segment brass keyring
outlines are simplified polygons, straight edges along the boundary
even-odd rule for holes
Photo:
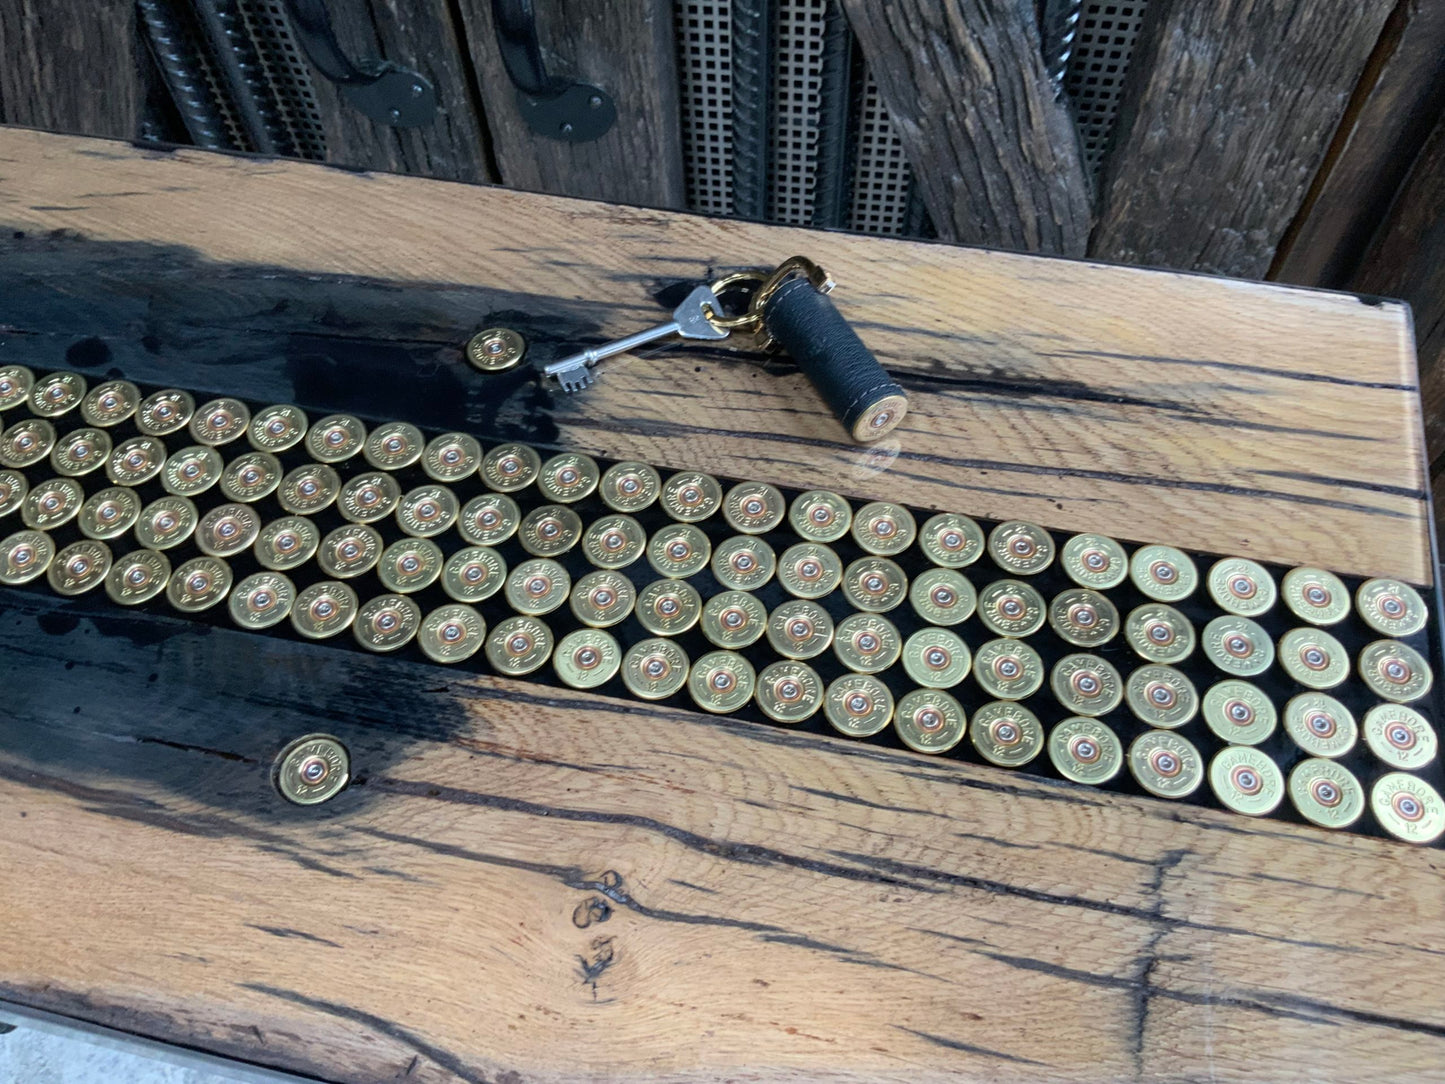
[[[730,331],[745,330],[753,333],[761,327],[761,315],[756,303],[751,303],[746,311],[737,316],[729,317],[721,312],[714,312],[707,306],[709,322],[717,328]],[[770,276],[768,272],[756,269],[733,272],[713,282],[709,288],[714,295],[720,297],[726,291],[741,284],[752,282],[765,285]]]
[[[824,270],[808,258],[801,256],[792,256],[770,272],[759,269],[734,272],[714,282],[709,289],[716,295],[742,283],[759,282],[758,288],[752,295],[747,311],[735,317],[729,317],[709,311],[709,320],[716,327],[732,332],[743,332],[755,336],[755,348],[765,349],[773,342],[764,325],[763,314],[769,299],[784,283],[799,275],[803,276],[821,293],[829,293],[835,284]]]
[[[753,297],[750,308],[750,314],[755,314],[761,323],[764,308],[773,294],[786,282],[798,274],[804,276],[819,293],[828,294],[836,285],[828,274],[818,265],[806,257],[793,256],[783,262],[768,276]]]

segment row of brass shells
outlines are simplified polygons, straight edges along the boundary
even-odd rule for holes
[[[0,366],[0,410],[24,404],[34,417],[8,426],[0,436],[0,463],[9,468],[32,466],[47,457],[62,476],[77,476],[103,467],[117,486],[133,485],[165,472],[164,485],[178,496],[191,496],[219,478],[231,500],[254,500],[277,489],[282,481],[275,454],[300,445],[321,465],[340,462],[360,454],[375,471],[389,472],[420,464],[430,477],[445,484],[477,476],[493,491],[509,494],[534,483],[548,499],[565,505],[597,492],[616,512],[634,513],[657,501],[680,522],[697,522],[719,511],[741,534],[760,534],[779,526],[785,518],[805,541],[829,543],[850,533],[859,546],[878,557],[898,556],[917,541],[930,560],[941,567],[963,568],[988,551],[998,566],[1017,576],[1037,575],[1057,560],[1080,587],[1107,590],[1129,578],[1147,598],[1170,604],[1186,599],[1203,580],[1213,601],[1226,613],[1253,618],[1269,610],[1281,596],[1300,620],[1328,627],[1349,614],[1349,594],[1338,577],[1319,569],[1293,569],[1278,586],[1264,566],[1244,558],[1220,558],[1202,576],[1189,555],[1170,546],[1144,545],[1129,556],[1118,543],[1102,535],[1079,534],[1057,549],[1048,531],[1023,521],[1002,522],[987,534],[967,516],[948,513],[933,516],[920,527],[909,510],[892,502],[874,501],[855,511],[841,495],[819,490],[803,493],[788,505],[780,491],[765,482],[738,482],[725,493],[716,479],[697,471],[678,472],[666,480],[644,462],[619,463],[603,473],[594,459],[578,453],[561,453],[546,460],[525,444],[502,444],[485,453],[468,433],[445,433],[428,441],[417,427],[400,421],[368,429],[358,417],[336,413],[311,422],[297,406],[275,405],[254,413],[238,399],[220,397],[199,405],[182,389],[165,389],[146,396],[126,380],[109,380],[91,389],[82,375],[61,371],[37,378],[26,367]],[[1362,586],[1354,601],[1362,618],[1383,636],[1404,637],[1422,629],[1428,613],[1418,595],[1397,581],[1378,580]],[[400,499],[383,480],[379,492],[351,502],[360,522],[369,522],[376,504],[395,511]],[[158,456],[154,439],[183,431],[196,443],[172,456]],[[51,420],[77,409],[89,425],[58,441]],[[238,457],[222,473],[217,449],[244,436],[255,452]],[[106,430],[132,417],[142,434],[113,447]],[[424,516],[410,524],[418,533],[436,529]],[[303,505],[317,493],[299,493]]]
[[[1107,597],[1087,589],[1066,589],[1049,604],[1029,584],[997,580],[978,594],[956,570],[932,569],[916,579],[910,592],[903,569],[884,558],[864,557],[841,569],[841,562],[818,544],[802,543],[785,552],[784,566],[804,570],[827,591],[781,577],[799,602],[813,602],[841,583],[844,597],[857,610],[833,636],[831,620],[821,606],[780,607],[784,632],[774,637],[782,655],[805,658],[833,644],[844,664],[862,673],[879,672],[900,659],[919,683],[952,686],[974,669],[989,694],[1021,700],[1043,683],[1042,661],[1024,639],[1048,621],[1063,640],[1077,646],[1098,647],[1110,640],[1121,624]],[[366,524],[345,524],[322,537],[309,519],[291,515],[264,525],[250,505],[228,504],[211,509],[195,526],[196,543],[206,557],[223,560],[253,548],[259,562],[273,573],[293,570],[316,556],[325,575],[345,580],[376,568],[387,589],[414,594],[441,579],[448,594],[461,603],[479,603],[504,587],[508,603],[520,613],[543,616],[569,601],[581,622],[602,628],[625,619],[637,604],[632,581],[607,564],[573,584],[567,569],[549,557],[533,557],[508,571],[503,557],[489,546],[467,546],[447,558],[434,540],[409,535],[385,547],[380,533]],[[1199,699],[1188,679],[1169,667],[1190,655],[1197,637],[1215,668],[1236,680],[1260,675],[1277,660],[1292,679],[1309,690],[1324,692],[1345,683],[1351,672],[1349,655],[1339,639],[1314,625],[1289,630],[1276,642],[1253,620],[1225,614],[1211,620],[1198,635],[1184,614],[1154,602],[1136,608],[1123,623],[1127,641],[1149,665],[1133,672],[1131,691],[1149,673],[1174,675],[1130,696],[1130,705],[1141,718],[1161,726],[1190,717]],[[57,554],[46,532],[29,527],[0,541],[0,582],[19,585],[48,572],[56,590],[100,581],[67,572],[72,563],[89,570],[95,554],[111,552],[104,542],[134,523],[142,540],[164,545],[142,551],[152,563],[181,535],[194,510],[165,497],[147,507],[144,525],[135,492],[112,488],[78,506],[86,539]],[[741,535],[719,546],[711,565],[727,589],[703,604],[691,587],[668,596],[666,614],[644,606],[639,618],[653,631],[674,635],[702,617],[704,634],[720,647],[736,649],[760,640],[769,626],[767,612],[749,591],[777,561],[765,543]],[[1408,703],[1422,698],[1432,686],[1431,667],[1417,651],[1398,640],[1376,640],[1361,650],[1355,669],[1370,691],[1385,701]],[[1103,714],[1123,699],[1124,683],[1113,666],[1100,660],[1097,675],[1054,680],[1056,696],[1082,714]],[[702,569],[707,546],[665,528],[646,547],[662,553],[652,566],[667,579],[680,579]],[[975,596],[981,622],[999,638],[979,646],[976,667],[965,642],[946,628],[973,612]],[[883,615],[907,598],[930,624],[903,643],[895,626]],[[789,644],[785,630],[807,614],[811,623],[806,636]],[[642,529],[623,544],[642,548]],[[935,670],[942,677],[932,683],[918,676]],[[1087,698],[1077,684],[1090,683]]]
[[[1181,660],[1195,646],[1193,626],[1167,604],[1188,597],[1200,578],[1189,556],[1167,546],[1144,546],[1129,559],[1120,544],[1098,535],[1077,535],[1060,548],[1063,568],[1081,589],[1062,592],[1049,605],[1023,581],[996,581],[979,594],[957,571],[988,551],[999,566],[1020,576],[1035,575],[1055,560],[1053,539],[1044,529],[1021,522],[1000,524],[987,537],[973,520],[952,514],[934,515],[920,530],[906,508],[876,501],[854,513],[845,498],[822,490],[802,494],[791,504],[790,523],[805,540],[778,559],[758,535],[781,524],[786,508],[782,493],[764,483],[739,483],[725,493],[711,476],[686,471],[663,482],[652,468],[640,463],[617,464],[603,476],[591,458],[569,452],[544,462],[529,447],[507,444],[485,456],[472,437],[448,433],[427,443],[417,429],[401,422],[366,432],[359,420],[335,414],[310,427],[297,407],[271,407],[254,415],[237,400],[214,400],[197,409],[186,393],[170,390],[143,399],[124,382],[110,382],[86,393],[77,374],[53,374],[29,387],[25,399],[41,419],[65,414],[59,403],[73,399],[94,427],[58,441],[41,426],[9,426],[0,439],[0,513],[24,505],[34,535],[52,510],[29,498],[18,469],[47,457],[60,475],[56,487],[104,466],[112,481],[137,484],[159,475],[172,496],[147,507],[162,525],[184,514],[188,496],[216,483],[238,505],[273,493],[289,479],[295,515],[263,528],[240,506],[214,518],[209,533],[218,550],[181,568],[202,599],[216,590],[215,563],[265,536],[274,571],[246,578],[231,595],[232,616],[247,627],[266,627],[279,606],[293,617],[319,604],[322,630],[346,617],[364,646],[383,651],[417,637],[425,653],[439,661],[456,661],[477,651],[486,625],[465,601],[441,607],[424,618],[404,593],[436,580],[441,551],[418,542],[466,518],[447,486],[420,487],[403,496],[386,473],[352,482],[345,496],[334,472],[317,469],[359,452],[381,473],[424,461],[424,470],[440,483],[478,474],[494,492],[474,503],[472,523],[493,543],[518,530],[544,552],[560,538],[570,547],[581,533],[580,520],[564,506],[534,510],[530,530],[505,494],[535,482],[546,496],[565,505],[603,488],[602,499],[620,513],[593,524],[583,548],[599,569],[618,568],[638,558],[645,535],[627,514],[659,500],[679,524],[692,524],[720,510],[739,533],[709,556],[720,581],[738,596],[778,575],[785,588],[803,600],[822,597],[845,579],[844,592],[860,611],[832,646],[854,671],[816,695],[833,725],[847,734],[866,728],[882,702],[862,680],[902,657],[908,675],[925,688],[913,692],[928,701],[924,721],[942,720],[943,739],[889,711],[880,728],[892,720],[906,744],[936,753],[962,739],[966,720],[943,691],[968,674],[968,646],[946,629],[922,630],[901,646],[891,624],[874,616],[902,602],[908,579],[886,556],[899,554],[915,541],[938,567],[916,579],[908,595],[921,615],[939,624],[958,623],[977,609],[983,623],[1002,638],[979,647],[977,665],[987,661],[991,678],[979,682],[1002,710],[1010,690],[1041,684],[1043,664],[1032,665],[1026,645],[1007,640],[1036,632],[1046,619],[1065,641],[1084,647],[1106,643],[1119,629],[1118,613],[1099,591],[1128,578],[1157,605],[1137,607],[1126,623],[1126,634],[1140,655],[1156,662],[1132,673],[1126,692],[1134,714],[1159,729],[1177,727],[1194,715],[1200,700],[1184,675],[1162,664]],[[1265,568],[1242,558],[1224,558],[1209,568],[1208,592],[1227,614],[1208,623],[1200,637],[1215,664],[1227,673],[1248,677],[1266,670],[1277,655],[1289,674],[1314,691],[1331,688],[1349,675],[1342,645],[1319,627],[1290,630],[1276,648],[1251,617],[1267,611],[1281,595],[1293,613],[1316,627],[1336,623],[1349,613],[1349,594],[1337,577],[1317,569],[1294,569],[1277,586]],[[322,546],[304,514],[340,499],[344,517],[359,525],[390,514],[411,538],[381,551],[379,536],[359,548],[375,563],[396,550],[395,595],[369,610],[330,587],[302,602],[279,569],[301,564]],[[668,681],[685,668],[694,700],[709,710],[735,710],[760,688],[748,663],[730,649],[755,641],[759,625],[800,627],[799,603],[787,603],[765,621],[744,602],[729,600],[716,606],[720,621],[740,621],[744,634],[721,623],[712,641],[722,648],[690,665],[668,667]],[[75,508],[91,541],[70,546],[51,585],[68,593],[93,585],[99,539],[116,537],[115,524],[141,518],[131,490],[118,484]],[[1203,697],[1206,723],[1233,748],[1247,750],[1274,730],[1274,707],[1262,692],[1242,681],[1224,681]],[[1079,654],[1060,661],[1051,676],[1055,694],[1077,716],[1067,721],[1076,727],[1119,704],[1120,677],[1103,659]],[[1375,754],[1396,767],[1418,767],[1434,756],[1434,732],[1419,714],[1394,702],[1380,705],[1365,717],[1367,740]],[[1340,703],[1315,691],[1298,695],[1286,706],[1286,723],[1299,746],[1321,761],[1352,747],[1355,723]],[[1429,687],[1429,665],[1405,645],[1379,641],[1360,654],[1360,673],[1376,694],[1393,701],[1416,699]],[[1369,626],[1386,634],[1409,635],[1423,627],[1427,611],[1417,593],[1398,581],[1372,580],[1356,592],[1355,607]],[[598,571],[581,580],[583,606],[573,597],[573,612],[589,627],[570,637],[605,636],[606,612],[631,590],[630,580]],[[508,577],[508,598],[524,617],[548,612],[570,595],[554,574],[538,576],[532,560]],[[112,449],[103,428],[127,417],[127,403],[166,433],[186,426],[198,444],[171,456],[138,438]],[[663,581],[649,586],[661,636],[675,633],[705,608],[687,583]],[[773,666],[790,668],[782,690],[800,693],[796,704],[758,697],[759,709],[777,719],[812,702],[818,679],[800,660],[822,636],[816,626],[802,640],[809,646]],[[650,564],[664,575],[689,575],[707,537],[658,531],[646,546]],[[137,551],[119,576],[106,576],[107,590],[120,602],[156,595],[160,552]],[[319,463],[283,477],[274,453],[304,441]],[[574,674],[575,681],[593,679],[612,654],[628,679],[616,641],[609,652],[593,641],[577,644],[589,661],[595,651],[600,661]],[[849,533],[873,557],[856,560],[845,573],[827,543]],[[256,450],[223,467],[215,448],[244,434]],[[0,370],[0,410],[22,381],[11,367]],[[29,539],[17,543],[22,576],[35,567]],[[537,653],[536,641],[525,652],[499,655],[514,667]],[[668,542],[692,542],[680,561],[668,553]],[[499,581],[502,568],[482,562],[482,579]],[[1410,754],[1380,736],[1388,731],[1410,745]],[[813,625],[832,620],[817,606]],[[528,576],[543,589],[527,595]],[[61,493],[61,511],[74,502]],[[1327,739],[1317,731],[1334,725]]]

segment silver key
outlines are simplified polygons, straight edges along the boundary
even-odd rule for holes
[[[674,336],[689,339],[718,341],[728,337],[729,331],[714,325],[708,318],[707,310],[719,315],[724,311],[717,298],[707,286],[694,289],[675,310],[671,321],[616,341],[591,348],[547,365],[543,375],[556,377],[565,393],[580,392],[592,383],[592,368],[606,358],[636,349],[654,341]]]

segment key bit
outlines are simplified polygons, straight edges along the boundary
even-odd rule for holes
[[[729,330],[715,325],[710,317],[723,312],[721,304],[710,288],[702,286],[693,290],[674,311],[672,320],[636,334],[585,350],[547,365],[543,375],[555,377],[564,391],[570,394],[584,390],[593,382],[592,368],[604,359],[639,348],[649,343],[674,336],[686,339],[719,341],[729,337]]]

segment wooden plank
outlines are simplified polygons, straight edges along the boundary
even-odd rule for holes
[[[1421,0],[1401,0],[1385,28],[1327,158],[1271,270],[1270,277],[1281,281],[1332,287],[1343,285],[1359,262],[1445,102],[1445,5]]]
[[[137,63],[134,5],[127,0],[6,0],[0,4],[0,122],[66,132],[130,139],[137,138],[144,91]]]
[[[599,86],[611,95],[619,112],[615,126],[600,139],[584,143],[564,142],[535,134],[521,116],[514,89],[503,67],[492,22],[490,0],[457,0],[472,58],[480,81],[487,121],[503,183],[514,188],[659,207],[683,207],[685,202],[672,6],[669,0],[612,0],[604,4],[568,4],[561,0],[535,0],[538,35],[550,73]]]
[[[329,163],[467,182],[496,181],[489,170],[487,140],[470,71],[465,42],[445,0],[364,0],[360,2],[330,5],[329,10],[339,43],[352,59],[386,59],[424,74],[436,88],[439,110],[433,123],[419,128],[395,128],[374,122],[350,105],[335,86],[313,71],[312,84],[322,118]]]
[[[336,319],[373,327],[386,312],[429,327],[425,342],[408,344],[443,364],[423,367],[415,409],[463,412],[475,424],[525,426],[543,408],[549,425],[532,439],[602,454],[873,496],[886,490],[911,504],[1177,543],[1202,550],[1430,582],[1425,469],[1406,310],[1349,296],[653,212],[389,176],[358,177],[303,163],[256,161],[186,150],[163,153],[13,130],[0,133],[0,239],[11,281],[71,302],[77,339],[106,311],[92,299],[132,292],[160,310],[188,296],[201,311],[233,301],[237,312],[208,319],[217,332],[236,333],[250,309],[226,290],[237,274],[263,279],[267,266],[359,278]],[[533,341],[536,360],[657,322],[667,289],[741,265],[772,264],[795,252],[809,252],[838,278],[838,304],[912,394],[912,417],[888,442],[868,450],[851,445],[803,378],[787,363],[703,350],[616,363],[585,396],[560,398],[523,379],[499,386],[474,377],[457,359],[457,345],[489,320],[519,327]],[[20,261],[28,246],[43,254],[59,229],[96,255],[89,277]],[[124,338],[137,366],[162,367],[164,359],[147,353],[144,308]],[[33,333],[47,328],[19,305],[5,319]],[[346,207],[345,217],[318,212],[317,207]],[[433,407],[427,394],[458,401]]]
[[[1131,60],[1131,76],[1122,101],[1113,146],[1104,165],[1098,223],[1090,245],[1091,256],[1131,263],[1262,278],[1320,163],[1394,0],[1241,0],[1204,4],[1178,0],[1151,5]]]
[[[7,916],[0,996],[262,1063],[344,1081],[629,1079],[1052,1080],[1316,1078],[1425,1079],[1441,1065],[1442,853],[1082,788],[825,736],[818,722],[790,731],[289,640],[33,591],[0,592],[0,825],[0,912]],[[1269,432],[1315,472],[1332,459],[1330,431],[1390,437],[1351,445],[1362,480],[1396,479],[1419,456],[1411,394],[1383,389],[1411,364],[1404,310],[1338,295],[692,218],[405,178],[0,131],[0,356],[412,419],[787,482],[838,477],[847,492],[956,503],[997,484],[998,465],[1067,452],[1079,475],[1016,471],[1001,503],[1070,501],[1102,492],[1082,464],[1120,461],[1138,473],[1233,454],[1213,432],[1267,409],[1308,416],[1314,435]],[[798,247],[835,270],[843,303],[909,382],[923,421],[878,455],[843,445],[786,363],[714,352],[621,362],[585,397],[559,401],[519,374],[488,383],[461,366],[456,348],[473,327],[504,321],[524,330],[539,360],[576,341],[636,327],[679,282]],[[353,749],[359,785],[320,811],[284,807],[266,788],[271,756],[291,736],[324,727]],[[1342,511],[1254,497],[1252,536],[1305,519],[1323,530]],[[1146,498],[1119,489],[1109,531],[1179,487],[1151,473]],[[1170,406],[1198,384],[1199,403],[1227,403],[1214,426]],[[1096,388],[1053,386],[1076,363],[1101,374]],[[1421,537],[1383,517],[1377,530],[1408,551]],[[1256,459],[1272,454],[1258,427],[1234,434]],[[1290,538],[1291,559],[1311,560],[1327,543]],[[1371,520],[1365,555],[1387,556]],[[1190,529],[1213,530],[1202,503]],[[1329,500],[1351,487],[1315,482]]]
[[[1091,226],[1089,189],[1073,124],[1062,102],[1057,101],[1042,63],[1040,38],[1032,4],[991,0],[903,0],[887,4],[843,0],[843,5],[879,87],[879,92],[912,166],[914,179],[941,237],[957,241],[1032,252],[1083,255]]]
[[[1445,995],[1436,979],[1445,937],[1442,852],[1112,794],[805,732],[711,718],[349,651],[115,610],[99,601],[7,590],[0,625],[0,667],[27,677],[9,691],[0,736],[0,859],[7,934],[0,997],[336,1081],[669,1080],[1186,1080],[1432,1079],[1445,1057]],[[293,735],[331,730],[354,752],[358,785],[320,811],[283,806],[266,785],[272,754]]]
[[[1406,299],[1412,307],[1419,365],[1426,443],[1432,465],[1431,475],[1439,475],[1445,454],[1445,218],[1440,213],[1445,204],[1445,113],[1441,115],[1412,168],[1378,234],[1355,273],[1350,287],[1364,291],[1386,293]],[[1445,503],[1436,506],[1445,512]]]

